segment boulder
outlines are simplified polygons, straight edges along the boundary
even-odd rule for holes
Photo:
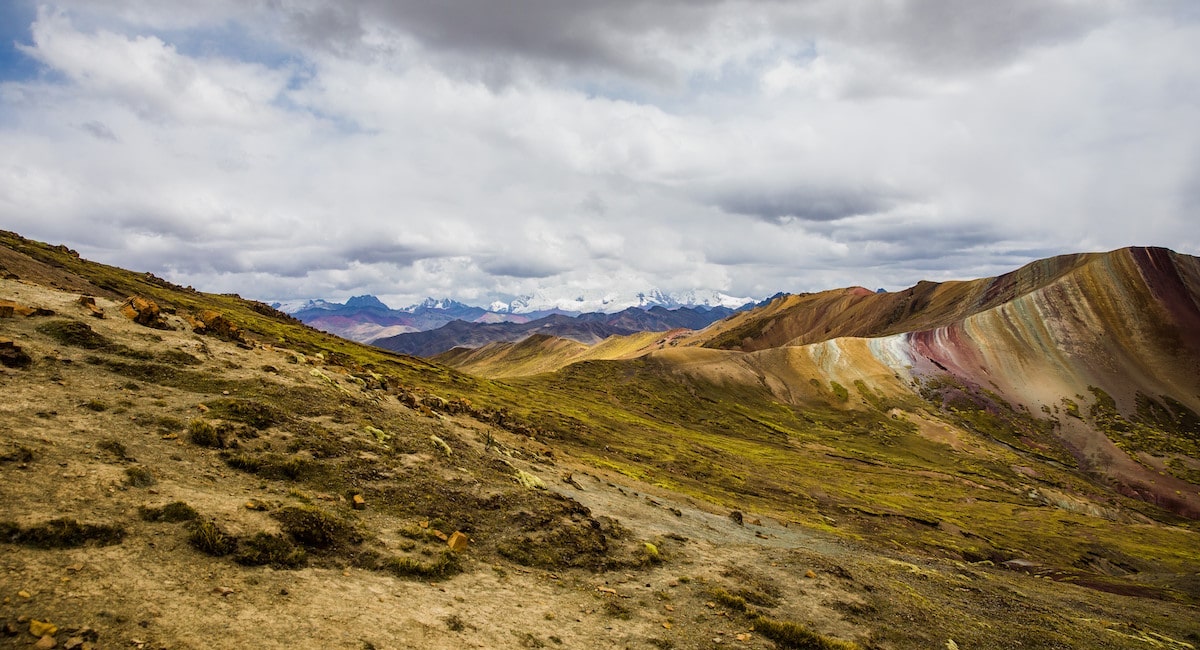
[[[203,310],[189,319],[195,333],[210,335],[226,340],[245,343],[243,331],[222,314],[213,310]]]
[[[141,325],[155,329],[168,330],[173,329],[166,321],[159,306],[152,300],[139,296],[131,296],[122,304],[121,309],[123,315]]]

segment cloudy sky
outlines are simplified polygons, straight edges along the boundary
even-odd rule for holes
[[[1200,4],[1190,0],[1012,0],[966,3],[954,0],[460,0],[213,0],[195,4],[146,0],[0,1],[0,228],[78,249],[84,256],[202,288],[268,300],[377,294],[396,307],[431,295],[481,303],[536,291],[559,296],[702,288],[751,297],[852,285],[898,289],[920,280],[985,277],[1052,254],[1146,244],[1200,255]]]

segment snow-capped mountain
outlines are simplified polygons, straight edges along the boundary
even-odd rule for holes
[[[653,289],[631,295],[621,295],[610,293],[591,295],[579,295],[573,298],[553,296],[540,292],[518,297],[508,302],[496,301],[487,306],[489,311],[500,313],[527,314],[532,313],[587,313],[592,312],[615,313],[631,307],[647,309],[656,305],[671,309],[682,307],[704,308],[723,307],[736,309],[754,301],[750,298],[741,298],[710,290],[696,290],[674,293]]]

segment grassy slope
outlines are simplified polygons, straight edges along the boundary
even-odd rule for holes
[[[2,235],[0,242],[120,295],[141,294],[179,311],[217,309],[257,339],[328,359],[347,368],[369,369],[414,392],[470,400],[480,412],[505,411],[506,425],[532,434],[576,457],[718,505],[767,513],[861,543],[864,549],[901,551],[975,561],[1024,558],[1058,568],[1059,578],[1114,590],[1143,586],[1159,597],[1196,603],[1200,592],[1192,577],[1200,568],[1200,540],[1194,525],[1090,482],[1074,471],[965,428],[994,423],[994,414],[942,410],[910,393],[878,393],[869,386],[837,385],[819,380],[791,403],[761,383],[709,373],[684,373],[688,360],[667,354],[626,361],[587,361],[550,374],[501,382],[475,378],[439,365],[347,342],[305,327],[263,307],[235,297],[188,292],[146,276],[80,260],[67,251]],[[954,446],[927,436],[929,426],[941,427],[962,443]],[[1114,577],[1094,568],[1117,563],[1138,570]],[[702,354],[729,355],[734,353],[695,350]],[[753,366],[738,371],[754,377]]]

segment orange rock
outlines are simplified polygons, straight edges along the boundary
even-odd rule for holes
[[[166,322],[162,314],[161,308],[152,300],[139,296],[131,296],[121,305],[121,313],[136,323],[150,328],[167,330],[172,328]]]
[[[463,551],[468,547],[469,537],[458,530],[451,535],[447,541],[448,546],[452,551],[459,552]]]
[[[354,494],[352,498],[352,508],[358,510],[365,509],[365,501],[361,494]]]

